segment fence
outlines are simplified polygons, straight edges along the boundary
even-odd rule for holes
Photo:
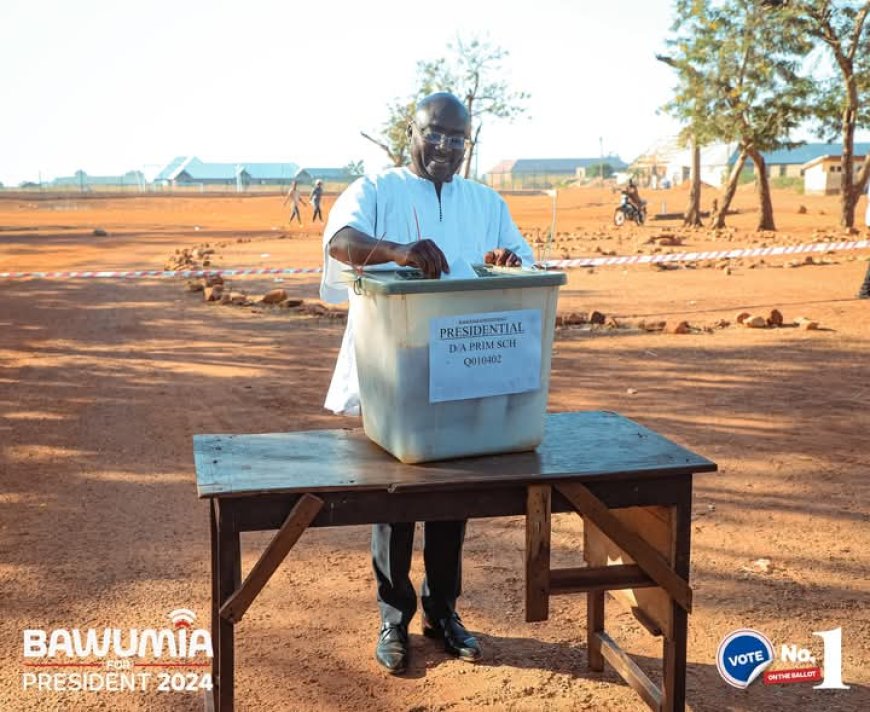
[[[575,172],[490,172],[481,177],[483,182],[496,190],[502,191],[509,190],[538,190],[562,187],[576,182],[578,178]]]
[[[239,187],[234,183],[198,183],[167,185],[148,183],[141,185],[132,184],[56,185],[49,183],[40,184],[30,183],[19,186],[8,186],[0,187],[0,195],[12,193],[38,195],[101,195],[105,194],[122,195],[175,194],[181,195],[202,194],[267,194],[286,193],[292,181],[293,180],[271,184],[244,184]],[[351,181],[323,181],[324,192],[335,193],[343,191]],[[312,186],[299,184],[304,196]]]

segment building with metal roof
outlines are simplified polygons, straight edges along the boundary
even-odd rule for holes
[[[682,143],[676,135],[655,141],[648,149],[632,162],[628,172],[644,187],[656,188],[680,185],[690,180],[693,155],[693,150]],[[718,188],[726,181],[735,154],[734,143],[714,143],[701,147],[700,152],[700,178],[702,182]]]
[[[175,158],[158,173],[153,180],[153,182],[163,184],[172,180],[177,173],[177,169],[183,164],[192,159],[182,156],[180,156]]]
[[[840,155],[832,155],[826,154],[813,159],[800,166],[804,181],[804,192],[808,194],[825,194],[832,195],[839,194],[842,189],[843,174]],[[857,179],[865,159],[865,155],[855,155],[853,166],[854,181]]]
[[[307,167],[300,168],[295,177],[300,183],[306,184],[310,184],[319,179],[326,183],[333,184],[348,184],[354,180],[356,176],[350,173],[347,168],[328,168]]]
[[[837,143],[808,143],[790,149],[786,148],[762,153],[770,177],[793,177],[798,178],[804,175],[805,165],[819,158],[826,157],[839,159],[842,155],[842,145]],[[853,155],[857,157],[870,154],[870,143],[855,143],[853,149]],[[736,152],[731,162],[736,161]]]
[[[602,165],[609,166],[612,172],[624,170],[627,166],[618,156],[608,155],[603,157],[585,158],[549,158],[513,159],[502,161],[483,176],[483,181],[495,189],[534,189],[547,188],[569,181],[585,178],[588,170],[592,168],[599,170]]]
[[[144,175],[139,171],[129,171],[119,176],[92,176],[82,170],[78,170],[71,176],[57,177],[48,184],[48,188],[71,189],[78,189],[82,191],[87,191],[116,188],[135,188],[144,189],[146,182]]]
[[[642,185],[661,185],[666,181],[674,186],[690,180],[692,155],[691,149],[682,146],[676,137],[667,137],[656,142],[632,163],[630,170],[640,181]],[[840,159],[843,146],[833,143],[809,143],[789,149],[783,148],[772,151],[762,152],[769,178],[783,177],[798,178],[803,177],[806,164],[823,157]],[[701,148],[701,181],[718,188],[724,182],[738,158],[739,152],[735,143],[723,144],[719,143],[705,146]],[[870,143],[855,143],[854,152],[856,158],[868,154]],[[754,175],[755,166],[748,160],[743,170],[746,176]]]
[[[296,163],[223,163],[205,162],[195,157],[176,157],[160,171],[153,181],[156,185],[188,186],[192,185],[205,186],[223,185],[240,189],[244,186],[253,185],[288,185],[300,171]]]
[[[246,163],[242,164],[245,172],[249,178],[251,184],[267,185],[274,184],[289,184],[297,175],[299,171],[299,166],[291,162],[289,163]]]

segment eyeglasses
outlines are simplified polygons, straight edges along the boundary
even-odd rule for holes
[[[423,140],[432,145],[437,146],[445,145],[449,150],[464,150],[468,144],[468,140],[463,136],[451,136],[440,132],[432,131],[423,131],[415,124],[412,124]]]

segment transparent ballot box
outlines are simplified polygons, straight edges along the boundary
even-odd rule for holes
[[[354,336],[364,431],[369,438],[403,462],[412,463],[467,456],[533,450],[543,438],[558,288],[567,281],[564,273],[473,265],[467,271],[467,278],[428,280],[415,270],[370,270],[358,275],[348,272],[346,278],[353,281],[350,314]]]

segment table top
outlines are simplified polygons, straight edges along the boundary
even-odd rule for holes
[[[368,439],[361,429],[316,430],[285,433],[195,435],[194,444],[198,497],[232,497],[271,493],[293,493],[355,490],[420,491],[514,484],[531,484],[557,480],[590,481],[690,474],[717,470],[716,464],[674,443],[655,432],[619,414],[605,411],[585,411],[547,414],[544,440],[536,451],[457,459],[411,465],[401,463]]]

